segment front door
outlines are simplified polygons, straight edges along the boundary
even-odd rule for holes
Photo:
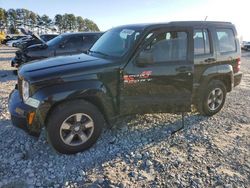
[[[120,113],[123,114],[160,112],[173,112],[190,111],[191,107],[191,98],[193,83],[193,70],[192,37],[192,33],[191,29],[175,28],[177,29],[166,29],[149,33],[142,44],[142,48],[137,52],[135,56],[127,65],[124,69],[123,72],[120,95],[121,95],[120,106]]]

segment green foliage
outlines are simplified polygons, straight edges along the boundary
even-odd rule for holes
[[[57,26],[59,32],[76,31],[99,31],[98,27],[93,21],[88,19],[84,19],[80,16],[76,16],[73,14],[67,14],[65,13],[64,15],[58,14],[52,19],[48,16],[45,14],[41,16],[29,10],[21,8],[19,9],[10,9],[6,11],[5,9],[1,8],[0,9],[0,27],[1,29],[6,28],[12,33],[16,33],[18,28],[21,27],[25,26],[29,29],[31,30],[35,28],[36,27],[41,27],[46,29],[51,28],[53,28],[53,26]]]
[[[30,22],[32,25],[36,25],[37,23],[37,16],[34,12],[30,12],[29,17]]]
[[[91,20],[87,19],[84,19],[85,25],[85,31],[99,31],[99,29],[97,25]]]
[[[5,18],[6,13],[4,9],[0,8],[0,29],[2,30],[4,28],[5,24],[6,16]]]
[[[58,27],[60,34],[62,32],[63,26],[63,16],[59,14],[55,15],[54,20],[54,24]]]
[[[14,25],[10,25],[9,29],[11,34],[19,34],[18,30],[17,29]]]
[[[1,8],[0,9],[0,21],[3,22],[4,22],[5,18],[5,10]]]
[[[80,16],[75,17],[75,15],[73,14],[65,14],[63,15],[57,14],[54,19],[55,20],[55,24],[59,29],[60,32],[71,31],[100,31],[97,25],[92,21],[88,19],[84,19]]]

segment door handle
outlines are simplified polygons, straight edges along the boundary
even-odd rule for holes
[[[217,60],[214,58],[210,58],[203,60],[208,63],[215,62]]]
[[[178,72],[185,73],[183,72],[188,72],[192,71],[192,68],[187,66],[183,66],[176,68],[176,71]]]

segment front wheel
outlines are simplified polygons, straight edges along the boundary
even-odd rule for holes
[[[209,116],[211,116],[219,112],[222,108],[225,102],[226,96],[226,92],[227,94],[226,88],[223,82],[219,80],[213,80],[208,84],[207,88],[203,89],[200,94],[200,99],[197,105],[198,110],[201,114]]]
[[[48,123],[46,127],[47,131],[48,139],[51,144],[55,149],[57,151],[64,154],[73,154],[87,149],[93,145],[96,142],[100,135],[104,124],[104,120],[102,115],[96,107],[90,103],[82,100],[76,100],[78,101],[67,102],[59,105],[49,114],[51,114],[49,118]]]

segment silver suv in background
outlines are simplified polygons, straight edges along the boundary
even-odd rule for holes
[[[241,49],[246,50],[250,50],[250,42],[244,41],[241,43]]]

